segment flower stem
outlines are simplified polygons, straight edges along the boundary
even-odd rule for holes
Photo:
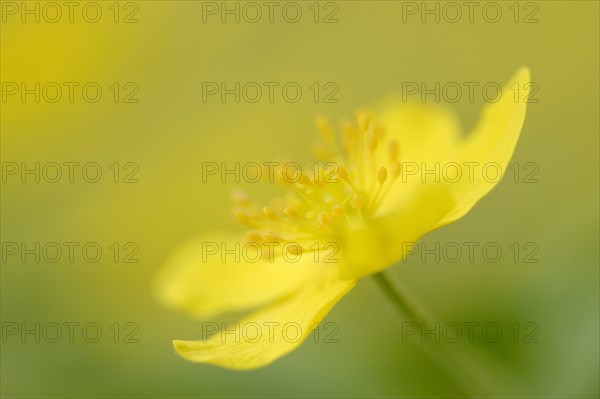
[[[421,337],[418,341],[423,349],[441,366],[449,372],[465,392],[473,397],[489,396],[494,397],[507,396],[506,387],[498,381],[504,379],[509,379],[505,371],[496,366],[491,371],[484,367],[483,362],[491,367],[491,359],[483,359],[482,354],[476,353],[473,347],[444,341],[438,342],[434,345],[424,343],[422,331],[428,326],[432,327],[436,322],[398,283],[393,283],[383,271],[372,276],[382,291],[406,320],[413,323]]]
[[[385,273],[382,271],[372,276],[381,289],[388,298],[396,307],[404,317],[413,322],[420,324],[427,321],[432,318],[424,314],[424,311],[417,306],[415,301],[398,285],[394,285]]]

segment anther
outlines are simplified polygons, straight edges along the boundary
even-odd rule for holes
[[[296,220],[300,219],[300,215],[298,213],[295,209],[295,208],[291,206],[288,206],[284,208],[284,213],[291,218]]]
[[[401,169],[398,161],[394,161],[391,163],[390,170],[392,178],[392,179],[396,179],[400,174]]]
[[[246,234],[249,242],[258,243],[262,243],[263,241],[263,237],[258,233],[254,231],[248,231]]]
[[[335,140],[333,132],[331,127],[327,118],[326,118],[321,117],[317,119],[317,124],[322,136],[326,141],[330,143],[334,143]]]
[[[394,140],[389,142],[388,149],[388,153],[390,161],[392,162],[397,160],[399,151],[398,148],[398,142]]]
[[[282,237],[277,233],[273,231],[269,231],[265,234],[264,238],[266,242],[280,242],[284,241],[283,237]]]
[[[355,209],[361,209],[362,207],[362,201],[360,197],[357,193],[355,193],[352,198],[350,202],[351,206]]]
[[[328,161],[333,159],[333,156],[330,150],[324,146],[320,145],[315,145],[313,148],[313,152],[317,158],[321,159],[322,160]]]
[[[366,135],[366,142],[369,152],[373,153],[377,147],[378,143],[378,137],[376,136],[374,123],[371,123],[368,128]]]
[[[371,119],[369,114],[365,112],[359,112],[357,116],[357,122],[359,130],[359,132],[365,132],[367,128],[369,125],[370,119]]]
[[[317,219],[318,223],[322,226],[326,226],[331,222],[331,218],[330,217],[326,212],[323,211],[317,214]]]
[[[272,221],[276,221],[279,220],[277,216],[271,208],[267,206],[266,205],[263,209],[263,213],[266,218]]]
[[[378,173],[377,177],[380,184],[381,185],[383,185],[387,178],[388,174],[387,170],[386,168],[382,166],[378,171]]]
[[[313,186],[317,188],[322,188],[326,187],[325,183],[321,180],[325,180],[324,179],[321,175],[321,173],[319,173],[320,178],[316,176],[314,178],[312,182]]]
[[[350,182],[348,174],[346,170],[343,166],[340,166],[338,169],[337,173],[340,178],[345,181]]]
[[[337,204],[332,206],[331,211],[332,215],[337,216],[344,216],[345,214],[345,210],[343,206]]]
[[[255,225],[254,224],[254,220],[251,217],[244,213],[240,211],[236,211],[234,215],[237,221],[244,224],[251,226]]]
[[[308,176],[303,174],[299,171],[298,171],[296,175],[296,179],[298,180],[300,184],[307,186],[312,186],[312,181]]]
[[[299,244],[295,243],[294,244],[288,245],[286,249],[291,255],[297,256],[302,255],[303,248],[302,250],[302,248]]]
[[[346,146],[346,150],[349,152],[352,152],[354,148],[355,144],[356,137],[356,133],[353,127],[350,123],[344,123],[343,128],[344,142]]]

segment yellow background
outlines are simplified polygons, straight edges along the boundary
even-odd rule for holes
[[[268,368],[240,373],[185,362],[174,353],[169,340],[200,338],[199,322],[159,306],[151,291],[156,272],[179,243],[199,233],[240,228],[230,219],[229,194],[235,182],[201,181],[201,162],[242,162],[285,158],[308,163],[318,114],[338,121],[402,88],[403,82],[505,82],[520,65],[528,66],[539,89],[538,102],[530,105],[514,161],[538,163],[538,184],[515,183],[507,178],[464,219],[426,237],[426,242],[461,242],[538,243],[540,263],[513,263],[508,255],[499,262],[421,262],[417,256],[391,270],[421,302],[444,321],[500,322],[505,334],[500,343],[476,343],[512,371],[521,384],[515,395],[535,397],[598,397],[598,255],[599,7],[597,1],[538,1],[537,23],[515,23],[507,2],[500,2],[504,17],[497,23],[488,23],[476,12],[474,22],[421,22],[417,16],[402,22],[402,1],[339,1],[338,24],[313,23],[308,7],[314,2],[300,2],[305,13],[298,24],[287,23],[277,14],[274,23],[220,23],[215,16],[202,23],[202,1],[138,1],[137,23],[113,23],[109,2],[99,2],[104,13],[100,23],[86,23],[76,11],[74,22],[38,23],[10,15],[1,26],[1,82],[97,82],[104,88],[103,100],[48,103],[10,99],[1,104],[1,156],[3,162],[97,162],[104,168],[101,182],[22,183],[12,176],[2,186],[2,242],[100,242],[105,249],[114,242],[137,242],[139,263],[114,263],[108,251],[99,262],[24,262],[13,256],[1,266],[1,322],[97,322],[105,329],[101,342],[22,343],[12,336],[1,347],[1,392],[3,397],[85,397],[310,396],[377,397],[461,396],[465,393],[417,345],[400,341],[401,320],[370,280],[363,281],[325,319],[339,324],[338,344],[309,342]],[[202,82],[299,82],[305,90],[301,102],[202,102]],[[513,343],[506,327],[517,321],[537,323],[539,343]],[[466,132],[473,126],[484,102],[479,95],[472,103],[463,99],[449,106],[459,114]],[[338,103],[314,103],[307,88],[312,82],[334,82],[339,86]],[[139,324],[138,344],[113,343],[107,327],[115,322]],[[108,165],[137,162],[139,184],[113,183]],[[115,82],[136,82],[138,103],[113,102],[108,87]],[[261,192],[257,186],[242,184],[251,193]]]

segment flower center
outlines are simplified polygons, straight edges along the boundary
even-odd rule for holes
[[[315,152],[322,162],[311,168],[311,173],[296,172],[294,176],[285,176],[283,170],[277,170],[277,181],[287,189],[288,194],[284,200],[277,200],[270,206],[257,206],[242,191],[236,191],[232,197],[236,206],[235,217],[239,222],[252,228],[247,233],[248,240],[258,243],[295,243],[307,251],[330,242],[339,242],[348,224],[354,221],[372,217],[400,174],[398,142],[386,140],[383,128],[375,123],[369,113],[359,112],[354,124],[348,123],[343,126],[341,137],[337,139],[327,119],[321,118],[317,121],[322,140],[315,146]]]

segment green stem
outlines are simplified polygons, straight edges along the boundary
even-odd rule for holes
[[[497,397],[506,395],[505,389],[499,385],[498,380],[502,378],[503,371],[496,369],[492,372],[483,367],[480,353],[474,353],[474,348],[454,343],[447,343],[443,341],[435,345],[428,345],[420,339],[421,346],[435,361],[452,375],[465,392],[473,397],[489,396]],[[380,272],[372,276],[374,280],[406,321],[414,323],[421,337],[424,328],[433,326],[436,321],[398,284],[394,284],[384,272]],[[485,363],[490,364],[489,359],[485,359]]]
[[[396,307],[404,317],[413,322],[420,324],[428,321],[432,318],[425,314],[425,312],[417,306],[415,301],[398,285],[395,286],[384,272],[380,272],[372,276],[373,277],[381,289],[388,298]]]

